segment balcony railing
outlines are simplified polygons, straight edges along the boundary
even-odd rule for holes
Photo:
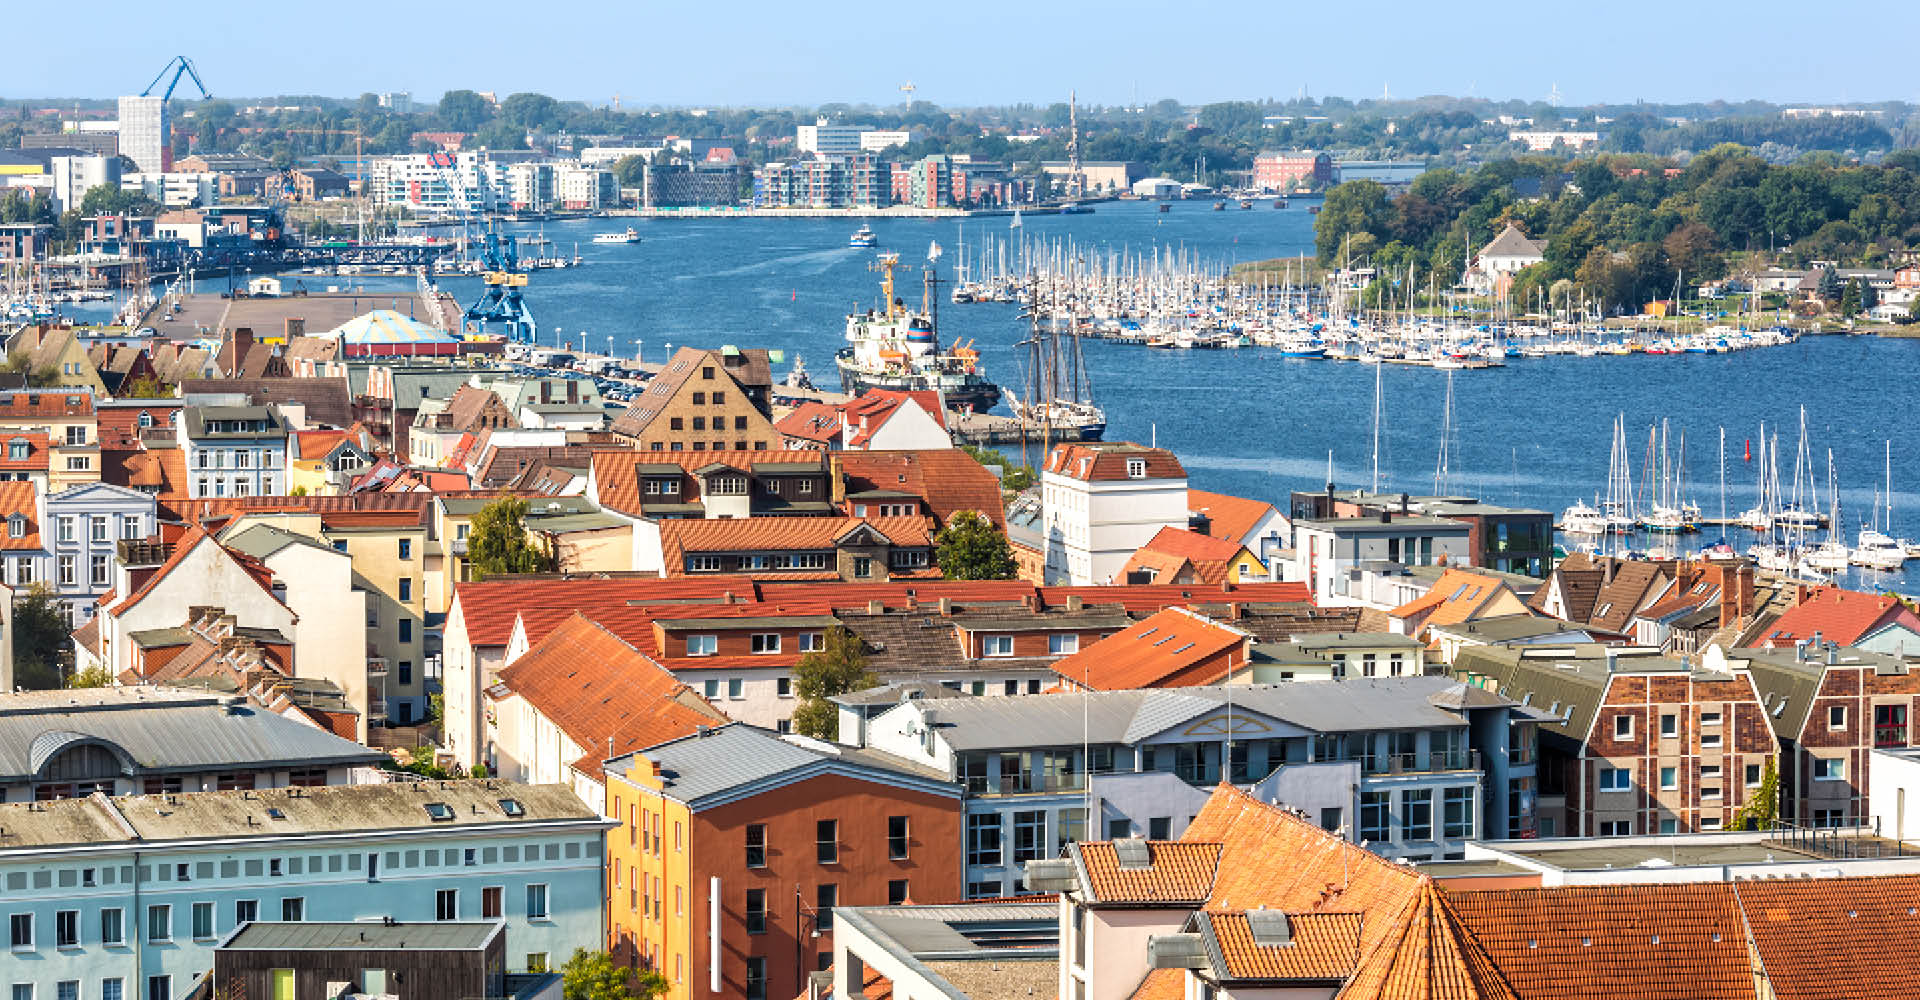
[[[1421,766],[1418,754],[1394,754],[1369,756],[1363,762],[1363,769],[1367,774],[1376,775],[1438,773],[1480,769],[1478,751],[1462,749],[1450,751],[1438,751],[1428,754],[1425,766]]]

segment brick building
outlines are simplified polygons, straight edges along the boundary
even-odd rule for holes
[[[1331,182],[1333,174],[1332,159],[1328,153],[1308,151],[1274,151],[1260,153],[1254,158],[1251,181],[1254,188],[1265,191],[1285,192],[1307,183],[1323,185]]]
[[[656,451],[764,451],[779,445],[783,438],[771,424],[769,394],[772,376],[766,351],[723,348],[717,351],[685,347],[679,349],[611,428],[617,438],[632,447]]]
[[[825,969],[831,959],[835,908],[917,902],[951,902],[959,899],[961,789],[944,775],[881,752],[835,747],[734,723],[607,762],[610,814],[620,825],[608,833],[609,949],[622,964],[656,970],[667,978],[666,1000],[716,995],[757,1000],[803,994],[806,974]]]
[[[1740,664],[1700,664],[1654,655],[1626,655],[1607,647],[1584,645],[1571,648],[1463,647],[1454,665],[1456,676],[1546,713],[1540,743],[1540,836],[1614,836],[1697,832],[1737,828],[1740,809],[1760,786],[1777,746],[1753,675]]]

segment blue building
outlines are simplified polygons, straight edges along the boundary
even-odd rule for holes
[[[217,943],[248,922],[359,921],[446,922],[503,921],[514,950],[506,958],[507,971],[541,970],[563,961],[577,947],[604,948],[604,820],[564,786],[468,780],[85,798],[0,805],[0,911],[5,912],[10,953],[0,972],[13,997],[171,1000],[189,995],[212,967]]]
[[[130,488],[104,483],[88,483],[53,494],[46,499],[47,521],[52,530],[46,545],[52,556],[51,584],[71,620],[80,623],[92,615],[98,598],[111,589],[118,542],[145,540],[157,531],[155,497]]]

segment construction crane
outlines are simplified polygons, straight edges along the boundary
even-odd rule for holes
[[[527,344],[535,343],[537,329],[531,312],[523,299],[523,290],[528,282],[528,275],[520,268],[515,238],[509,234],[503,238],[491,231],[485,234],[482,253],[484,262],[482,295],[465,311],[466,331],[482,332],[489,323],[503,324],[509,342]]]
[[[174,57],[138,96],[145,97],[150,96],[162,79],[168,76],[169,71],[172,71],[172,76],[162,96],[163,101],[170,100],[183,75],[189,76],[199,90],[203,99],[210,99],[211,95],[200,78],[191,60],[183,55]]]

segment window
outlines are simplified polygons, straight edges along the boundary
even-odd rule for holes
[[[136,515],[122,517],[121,524],[121,538],[125,540],[136,540],[143,537],[140,518]]]
[[[909,881],[905,879],[888,880],[888,905],[903,905],[909,900]]]
[[[123,980],[116,978],[103,979],[101,985],[100,1000],[124,1000],[124,987]]]
[[[76,558],[71,555],[60,555],[57,564],[58,580],[61,587],[70,588],[76,585],[77,578],[76,573]]]
[[[792,682],[790,677],[780,677],[776,679],[776,691],[777,697],[784,698],[788,698],[792,697]]]
[[[497,886],[491,886],[481,889],[481,915],[483,919],[497,919],[503,917],[503,887]]]
[[[1360,836],[1362,840],[1377,843],[1384,842],[1389,838],[1390,828],[1390,792],[1362,792],[1361,799]]]
[[[147,978],[147,1000],[173,1000],[170,975],[152,975]]]
[[[827,883],[816,887],[816,929],[823,934],[831,931],[833,924],[833,911],[837,904],[838,895],[836,884]]]
[[[692,395],[692,402],[697,405],[705,404],[707,395],[703,392],[694,392]]]
[[[861,556],[852,558],[853,576],[857,579],[863,579],[871,577],[871,566],[872,560],[868,557]]]
[[[817,862],[821,864],[837,864],[839,860],[837,835],[838,831],[837,820],[821,820],[816,822],[816,848]]]
[[[746,892],[745,915],[745,923],[747,934],[765,934],[767,929],[767,916],[766,893],[765,889],[750,889]]]
[[[1908,744],[1907,727],[1907,705],[1876,705],[1874,709],[1874,746],[1882,748],[1903,747]]]
[[[56,948],[74,948],[79,946],[79,910],[62,910],[55,913]]]
[[[1828,710],[1828,726],[1830,730],[1842,730],[1846,728],[1846,719],[1847,711],[1844,706],[1830,706]]]
[[[1126,465],[1128,478],[1137,479],[1145,478],[1146,474],[1146,463],[1144,459],[1128,459]]]
[[[689,635],[686,640],[686,655],[691,656],[713,656],[717,651],[717,637],[713,635]]]
[[[281,901],[281,919],[285,922],[299,922],[304,920],[304,897],[283,897]]]
[[[746,863],[749,868],[766,867],[766,826],[761,824],[751,824],[746,827],[745,840]]]
[[[909,820],[907,816],[890,816],[888,820],[888,835],[889,857],[894,860],[907,859],[909,851]]]
[[[1474,836],[1474,789],[1470,787],[1454,787],[1443,789],[1443,836],[1449,839],[1467,839]]]
[[[746,962],[746,977],[745,988],[747,1000],[766,1000],[767,992],[767,960],[763,957],[747,957]]]
[[[800,652],[818,651],[824,649],[824,633],[818,632],[803,633],[799,636]]]
[[[1404,839],[1412,841],[1432,840],[1432,794],[1427,790],[1404,792]]]
[[[148,905],[147,917],[146,940],[150,943],[165,943],[172,939],[171,914],[171,906],[167,904]]]
[[[528,920],[545,920],[549,918],[548,901],[548,887],[544,884],[531,884],[526,887],[526,915]]]
[[[1722,735],[1718,733],[1703,733],[1700,738],[1700,744],[1703,749],[1708,748],[1716,748],[1722,746]]]
[[[234,918],[236,926],[252,922],[258,919],[258,901],[250,899],[235,900],[234,907]]]
[[[1704,726],[1713,726],[1720,725],[1722,720],[1722,714],[1717,711],[1703,711],[1701,715],[1701,724]]]
[[[435,904],[436,920],[443,921],[452,921],[458,919],[458,891],[454,889],[440,889],[435,892]]]
[[[1614,718],[1614,737],[1615,741],[1630,740],[1633,736],[1633,717],[1629,715],[1619,715]]]
[[[407,538],[402,538],[397,540],[398,554],[398,558],[402,560],[410,560],[411,556],[411,539]]]
[[[215,922],[214,903],[210,901],[192,903],[190,916],[192,938],[197,941],[206,941],[215,938]]]
[[[1626,791],[1631,789],[1630,773],[1629,769],[1606,767],[1600,770],[1600,791]]]
[[[1047,812],[1040,810],[1015,812],[1012,817],[1013,833],[1013,863],[1020,864],[1045,857],[1047,846],[1045,838]]]
[[[94,541],[108,541],[108,519],[104,516],[95,516],[90,519],[90,538]]]
[[[985,635],[982,640],[982,655],[988,657],[1010,657],[1014,655],[1014,646],[1013,635]]]
[[[1066,655],[1078,652],[1079,646],[1079,636],[1075,634],[1051,634],[1049,638],[1049,652],[1054,655]]]
[[[107,555],[100,554],[90,556],[90,584],[95,587],[103,587],[107,585],[109,572],[109,560]]]
[[[24,538],[26,534],[26,520],[24,516],[17,514],[8,516],[8,533],[10,538]]]
[[[1000,816],[996,813],[970,815],[967,819],[967,864],[974,866],[993,866],[1002,864],[1002,830]]]
[[[413,623],[411,619],[406,617],[401,617],[398,621],[398,641],[405,643],[412,641],[412,629]]]
[[[1616,821],[1603,821],[1599,823],[1600,836],[1627,836],[1631,834],[1631,821],[1618,820]]]
[[[103,908],[100,913],[100,931],[101,943],[106,946],[118,946],[124,944],[124,930],[123,911],[119,908]]]
[[[403,577],[398,580],[398,600],[402,602],[408,602],[412,600],[412,579]]]
[[[1659,787],[1663,790],[1677,790],[1677,767],[1666,766],[1659,769]]]
[[[725,399],[725,393],[721,391],[714,391],[711,395],[711,401],[713,405],[724,405]]]
[[[750,635],[751,653],[758,654],[775,654],[781,651],[781,636],[777,633],[769,633],[763,634],[758,633]]]
[[[737,700],[744,698],[744,679],[736,677],[727,679],[727,689],[728,699]]]
[[[73,517],[64,515],[57,518],[58,537],[61,542],[74,540]]]
[[[1819,780],[1845,780],[1845,758],[1816,758],[1814,762],[1814,779]]]
[[[549,971],[547,953],[543,952],[528,953],[526,957],[526,970],[531,973],[544,973]]]

